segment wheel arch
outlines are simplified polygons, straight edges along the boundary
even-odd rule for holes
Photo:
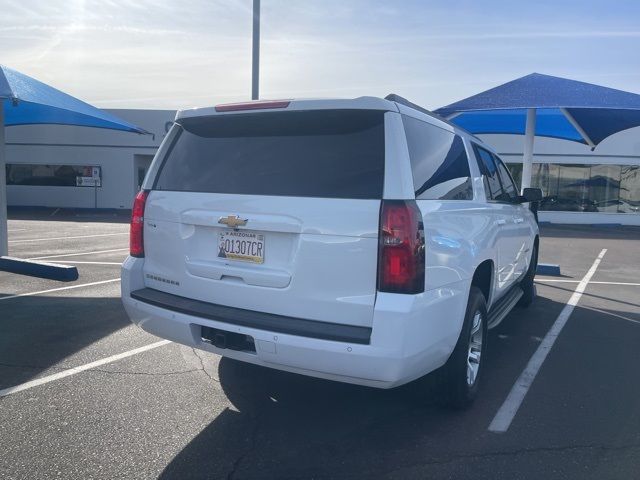
[[[489,305],[492,299],[492,288],[494,276],[495,265],[492,259],[486,259],[476,266],[471,282],[471,286],[474,286],[480,289],[484,296],[487,306]]]

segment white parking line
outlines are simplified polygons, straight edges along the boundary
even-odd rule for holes
[[[75,256],[80,256],[98,254],[115,252],[124,251],[128,251],[130,248],[119,248],[117,249],[105,250],[99,251],[95,251],[79,253],[62,254],[56,255],[52,255],[36,257],[29,258],[26,260],[37,260],[55,258],[59,258]]]
[[[488,428],[489,431],[499,433],[506,432],[519,409],[538,372],[577,304],[608,249],[603,249],[600,253],[589,270],[577,286],[574,292],[561,312],[530,359],[526,367],[514,384],[509,394],[496,414]]]
[[[100,366],[125,358],[171,343],[169,340],[163,340],[158,342],[108,357],[76,367],[54,374],[30,381],[16,386],[10,387],[0,390],[0,397],[6,396],[57,380]]]
[[[580,283],[580,281],[579,280],[559,279],[554,279],[538,278],[536,277],[535,281],[538,282],[548,282],[567,283]]]
[[[40,294],[54,292],[68,290],[91,286],[98,285],[115,282],[119,282],[120,278],[106,280],[94,282],[83,284],[73,285],[65,287],[61,287],[52,289],[24,293],[12,295],[4,297],[0,297],[0,301],[7,300],[20,297],[29,296],[39,295]]]
[[[623,282],[603,281],[590,281],[589,284],[611,285],[630,286],[640,286],[640,283]],[[553,279],[536,279],[536,282],[542,282],[540,283],[549,282],[575,283],[580,283],[580,281],[575,280]]]
[[[24,243],[44,241],[51,240],[62,240],[71,239],[88,238],[101,237],[123,235],[129,235],[129,232],[124,232],[122,233],[112,233],[100,234],[86,235],[76,236],[56,237],[38,238],[34,239],[16,240],[12,240],[8,241],[9,244],[16,243]]]

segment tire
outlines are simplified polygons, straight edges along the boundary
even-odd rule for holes
[[[521,281],[520,284],[523,294],[517,305],[525,308],[531,305],[536,296],[536,292],[534,280],[537,268],[538,258],[538,247],[534,244],[530,265],[524,277]]]
[[[441,369],[441,393],[444,406],[455,409],[464,409],[470,407],[477,395],[482,376],[484,359],[486,355],[487,335],[487,316],[486,301],[480,289],[472,285],[470,291],[469,298],[460,337],[452,353],[447,362]],[[469,362],[472,352],[478,362]]]

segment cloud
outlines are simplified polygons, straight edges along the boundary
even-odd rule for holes
[[[436,107],[536,70],[586,80],[606,72],[609,85],[624,89],[637,89],[637,74],[640,69],[640,31],[635,20],[640,12],[640,4],[625,2],[613,9],[606,1],[592,0],[588,9],[573,9],[556,0],[541,0],[531,3],[496,0],[473,2],[466,0],[432,1],[334,0],[312,1],[270,0],[262,2],[261,91],[271,97],[384,95],[393,90],[427,106]],[[0,29],[4,63],[90,102],[111,107],[173,108],[248,98],[250,90],[251,28],[251,0],[186,0],[182,2],[153,0],[69,0],[62,2],[27,0],[4,0]]]

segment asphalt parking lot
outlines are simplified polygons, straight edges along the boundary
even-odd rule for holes
[[[426,379],[426,395],[414,384],[386,391],[329,382],[238,363],[172,343],[165,343],[131,325],[119,301],[119,265],[128,253],[128,219],[114,216],[20,216],[9,221],[10,255],[76,264],[81,276],[76,282],[64,283],[0,272],[0,478],[317,478],[631,479],[640,477],[640,229],[542,226],[541,262],[562,264],[563,277],[537,277],[539,298],[530,309],[517,309],[490,335],[485,382],[479,399],[470,411],[452,412],[437,406]],[[508,422],[501,432],[490,428],[497,419]]]

